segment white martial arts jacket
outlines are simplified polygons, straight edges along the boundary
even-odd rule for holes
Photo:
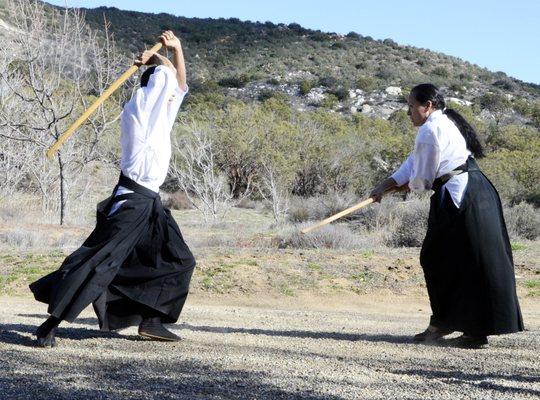
[[[464,163],[471,153],[467,148],[465,140],[457,127],[440,109],[432,113],[420,128],[416,137],[414,150],[406,160],[392,176],[399,186],[408,183],[411,190],[418,192],[422,192],[430,190],[435,179],[448,173]],[[451,178],[443,187],[447,189],[455,205],[459,208],[468,183],[468,173],[464,172]]]
[[[124,108],[121,118],[121,169],[124,175],[141,185],[155,192],[159,192],[159,188],[165,180],[168,170],[171,154],[171,146],[170,133],[180,106],[186,93],[179,88],[176,75],[171,68],[159,65],[150,77],[147,86],[139,88]],[[116,194],[127,193],[124,189]]]

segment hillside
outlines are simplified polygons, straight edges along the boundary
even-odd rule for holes
[[[306,219],[295,215],[291,202],[297,195],[304,199],[335,193],[346,199],[349,191],[355,198],[369,193],[375,183],[396,169],[411,150],[415,132],[406,114],[406,97],[413,84],[430,81],[442,87],[452,107],[457,108],[474,126],[488,154],[480,165],[498,189],[504,201],[513,206],[524,201],[540,206],[540,87],[507,76],[503,72],[492,72],[459,59],[424,49],[401,46],[390,39],[378,40],[352,32],[346,36],[305,29],[299,25],[245,22],[236,19],[199,19],[119,10],[114,8],[85,9],[86,24],[92,29],[84,41],[106,42],[98,38],[103,37],[105,21],[121,52],[102,52],[106,58],[90,68],[109,68],[110,79],[117,77],[130,61],[132,55],[153,44],[163,29],[173,29],[183,40],[191,89],[173,130],[173,170],[184,171],[186,165],[195,161],[186,159],[186,143],[195,148],[192,154],[201,154],[197,146],[210,143],[212,165],[209,166],[227,186],[216,183],[226,202],[230,194],[238,202],[244,194],[249,200],[271,202],[276,220],[285,217],[295,221]],[[23,58],[12,51],[12,60],[4,66],[5,75],[21,79],[21,88],[27,85],[24,66],[33,62],[34,48],[40,41],[44,68],[41,75],[59,78],[54,90],[49,90],[55,104],[67,104],[54,115],[70,115],[64,119],[53,121],[58,132],[75,119],[87,102],[104,88],[94,88],[99,71],[80,71],[69,75],[69,70],[77,71],[77,64],[63,70],[68,73],[58,75],[57,60],[64,60],[64,52],[51,56],[47,30],[26,36],[29,52]],[[81,176],[75,165],[87,165],[84,158],[93,151],[98,160],[116,166],[118,124],[113,122],[121,109],[122,96],[128,98],[130,87],[107,103],[108,122],[86,126],[86,134],[99,144],[86,147],[84,140],[70,142],[74,146],[83,146],[68,154],[78,160],[70,173],[73,178]],[[12,97],[13,100],[5,106],[4,117],[15,127],[21,126],[17,116],[44,116],[38,122],[49,128],[48,113],[41,114],[32,110],[40,102],[25,102],[25,95]],[[0,0],[0,35],[4,44],[14,46],[16,16],[27,15],[21,11],[3,15]],[[25,167],[13,179],[19,179],[15,184],[5,184],[6,191],[19,184],[16,190],[39,187],[39,182],[30,184],[18,176],[33,176]],[[43,25],[50,28],[62,24],[48,4],[40,17]],[[172,172],[165,188],[171,192],[180,188],[181,176]],[[82,78],[86,79],[81,98],[72,90],[60,91]],[[6,150],[14,160],[21,151],[21,142],[5,142],[13,147]],[[92,53],[86,53],[77,59],[92,60]],[[50,133],[49,129],[33,130],[31,134]],[[45,177],[52,187],[56,184],[52,175]],[[317,219],[321,215],[307,211],[302,213]],[[26,112],[10,112],[9,108],[30,110]],[[41,142],[42,147],[51,140],[48,137]],[[28,150],[41,153],[39,146]],[[16,129],[18,136],[26,134]]]
[[[409,46],[398,45],[392,39],[378,40],[352,32],[346,36],[307,29],[297,24],[279,24],[242,21],[235,19],[204,19],[179,17],[164,13],[154,14],[126,11],[108,7],[85,10],[88,23],[95,29],[102,29],[105,17],[110,23],[110,30],[127,53],[138,53],[143,46],[152,44],[163,29],[172,29],[183,39],[192,88],[218,91],[225,87],[228,94],[244,100],[266,98],[275,91],[284,93],[301,109],[322,105],[349,113],[362,112],[386,118],[402,107],[403,94],[416,84],[429,81],[447,89],[447,96],[456,99],[463,105],[477,105],[478,111],[486,109],[492,114],[502,108],[508,111],[507,123],[519,123],[530,122],[534,112],[530,104],[540,99],[540,86],[524,82],[508,76],[503,72],[492,72],[455,57]],[[385,91],[389,86],[399,88]]]
[[[162,29],[172,29],[184,39],[186,52],[189,56],[196,75],[210,79],[218,79],[236,74],[246,74],[248,78],[290,78],[301,73],[321,78],[335,78],[342,84],[354,85],[356,78],[361,75],[374,77],[376,84],[405,86],[428,80],[449,85],[466,85],[477,88],[492,85],[494,91],[508,92],[513,94],[538,96],[540,92],[538,85],[527,84],[507,76],[502,72],[493,73],[454,57],[408,46],[400,46],[391,39],[380,41],[352,32],[345,36],[306,29],[297,24],[283,24],[243,22],[237,19],[206,19],[178,17],[168,14],[152,14],[120,10],[116,8],[101,7],[94,9],[86,9],[88,22],[95,28],[103,26],[103,14],[111,24],[111,29],[129,51],[138,52],[142,43],[151,44]]]

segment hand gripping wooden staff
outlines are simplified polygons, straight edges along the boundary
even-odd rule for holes
[[[128,79],[141,67],[133,64],[129,69],[125,72],[107,89],[103,93],[72,125],[68,128],[46,152],[47,157],[51,158],[58,149],[68,138],[72,136],[77,129],[83,124],[90,115]],[[162,48],[162,43],[157,43],[149,50],[152,52],[157,52]]]
[[[302,229],[301,233],[305,234],[317,229],[330,223],[340,218],[356,211],[376,201],[374,197],[369,197],[369,198],[361,202],[342,211],[327,218],[312,226]],[[384,194],[394,191],[394,189],[391,189],[387,191]]]

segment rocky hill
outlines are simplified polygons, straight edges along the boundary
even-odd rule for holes
[[[85,10],[88,23],[95,29],[102,29],[105,19],[110,25],[110,30],[129,54],[137,53],[145,45],[151,45],[163,29],[173,29],[183,40],[192,88],[204,91],[222,92],[246,101],[268,98],[276,93],[287,95],[297,109],[327,107],[346,114],[359,112],[386,118],[404,106],[404,95],[414,85],[423,82],[432,82],[444,88],[448,97],[463,105],[476,106],[478,115],[485,109],[483,117],[505,123],[534,123],[535,104],[540,98],[540,86],[509,77],[503,72],[492,72],[458,58],[424,49],[399,45],[390,39],[378,40],[353,32],[343,35],[306,29],[297,24],[280,24],[243,21],[236,19],[204,19],[179,17],[168,14],[154,14],[126,11],[108,7]]]

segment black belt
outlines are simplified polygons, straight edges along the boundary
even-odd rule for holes
[[[127,177],[121,172],[118,184],[115,188],[114,193],[117,191],[118,186],[122,186],[126,188],[144,196],[154,198],[159,197],[159,193],[157,193],[139,184],[133,180]]]
[[[434,191],[438,191],[441,187],[453,177],[465,172],[468,172],[468,165],[466,161],[465,163],[457,167],[453,170],[435,179],[433,183],[432,188]]]

